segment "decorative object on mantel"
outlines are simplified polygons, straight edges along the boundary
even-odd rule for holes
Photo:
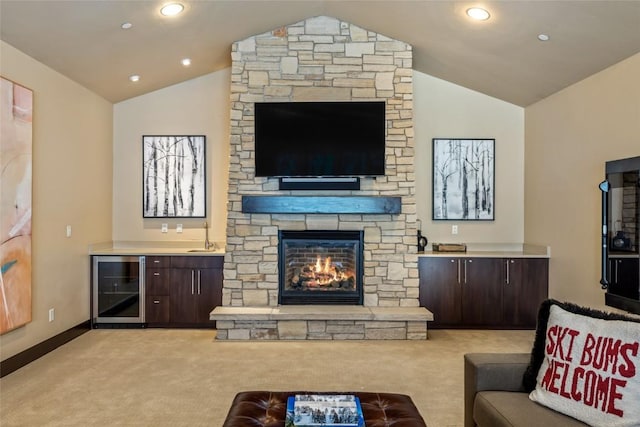
[[[164,218],[168,217],[201,218],[206,217],[206,175],[205,136],[188,135],[170,136],[156,136],[144,135],[143,140],[143,218]]]
[[[371,196],[242,196],[242,213],[284,213],[293,214],[297,213],[320,214],[399,214],[401,210],[401,197]]]
[[[417,220],[418,224],[417,237],[417,250],[419,253],[423,253],[428,243],[428,239],[424,236],[422,235],[421,228],[421,221]]]
[[[465,243],[432,243],[432,250],[435,252],[467,252],[467,247]]]
[[[0,248],[0,335],[31,322],[32,318],[31,265],[32,172],[32,133],[33,91],[2,77],[0,84],[1,104],[0,156],[1,162],[0,218],[2,218],[2,232]]]
[[[494,220],[495,158],[495,139],[443,139],[433,138],[433,181],[432,203],[433,209],[432,216],[433,220]]]

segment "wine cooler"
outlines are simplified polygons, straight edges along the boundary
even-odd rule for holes
[[[145,256],[94,256],[92,267],[92,321],[94,328],[100,325],[113,324],[123,325],[127,324],[136,325],[143,325],[145,321],[144,302],[144,282]]]

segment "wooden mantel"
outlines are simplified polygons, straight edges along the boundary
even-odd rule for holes
[[[242,196],[242,213],[295,214],[399,214],[401,210],[401,197],[372,196]]]

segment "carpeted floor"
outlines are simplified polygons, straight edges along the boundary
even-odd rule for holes
[[[463,354],[469,352],[529,352],[534,331],[500,331],[434,330],[429,332],[429,340],[420,342],[402,341],[340,341],[234,342],[214,341],[215,331],[202,330],[146,329],[140,330],[102,329],[92,330],[53,352],[0,380],[0,423],[2,427],[19,426],[221,426],[233,397],[241,390],[375,391],[409,394],[430,427],[458,427],[463,425]]]

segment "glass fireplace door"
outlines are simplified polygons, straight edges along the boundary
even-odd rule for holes
[[[279,283],[279,304],[362,304],[362,233],[358,231],[281,231],[279,250]]]

